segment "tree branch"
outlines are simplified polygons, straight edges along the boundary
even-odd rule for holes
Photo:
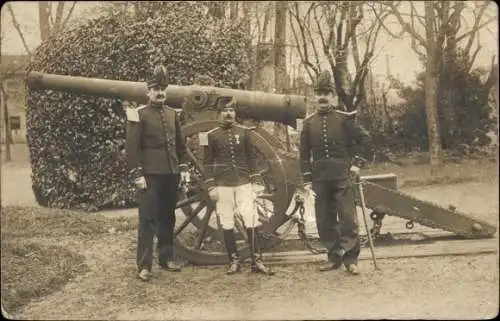
[[[304,28],[302,22],[298,16],[299,12],[299,8],[297,2],[294,2],[294,4],[295,12],[291,11],[290,10],[291,16],[293,16],[296,20],[302,37],[303,57],[304,58],[303,62],[305,66],[311,68],[318,77],[319,74],[319,69],[312,64],[309,60],[309,56],[307,48],[308,41],[307,40]],[[315,79],[312,76],[311,80]]]
[[[23,33],[19,24],[17,20],[14,12],[12,8],[10,3],[7,3],[7,7],[11,16],[14,27],[18,33],[22,41],[24,47],[27,53],[29,61],[30,59],[31,61],[31,52],[28,46]]]
[[[436,42],[437,45],[435,46],[436,50],[436,57],[441,57],[442,53],[447,30],[449,26],[450,19],[449,18],[449,14],[450,2],[442,2],[443,6],[439,16],[439,19],[441,21],[441,25],[434,31],[437,33]]]
[[[370,60],[373,55],[373,52],[371,52],[366,54],[364,58],[360,69],[357,73],[351,87],[351,93],[352,101],[354,101],[354,97],[356,97],[360,94],[363,94],[363,91],[361,87],[363,86],[364,82],[368,69],[368,64]],[[361,99],[358,99],[357,103],[352,106],[353,110],[354,110]]]
[[[459,42],[468,36],[480,29],[492,22],[497,20],[497,17],[492,17],[485,22],[477,26],[476,30],[471,30],[457,37],[457,42]]]
[[[413,1],[409,1],[409,2],[411,6],[411,15],[412,17],[416,17],[418,18],[418,22],[425,28],[426,26],[422,16],[416,14],[416,12],[417,12]],[[413,21],[413,18],[412,19]]]
[[[467,54],[470,52],[473,42],[474,39],[477,34],[478,29],[479,30],[478,26],[481,19],[486,9],[487,5],[485,3],[480,9],[477,16],[475,18],[474,24],[471,31],[473,31],[470,38],[469,39],[467,44],[464,49],[466,54]]]
[[[290,24],[295,41],[297,45],[297,51],[301,60],[305,67],[307,73],[311,81],[314,81],[315,78],[311,72],[311,70],[315,72],[316,76],[320,74],[319,73],[314,66],[310,63],[308,59],[307,46],[306,40],[303,33],[302,36],[302,51],[300,47],[301,41],[294,26],[293,22],[292,17],[296,19],[299,26],[300,26],[300,22],[298,18],[292,10],[293,9],[289,9],[289,16]],[[296,5],[295,1],[293,5]]]
[[[314,38],[312,35],[310,23],[310,13],[313,9],[314,3],[312,3],[308,10],[306,14],[306,16],[304,16],[304,20],[305,20],[307,16],[307,28],[306,28],[311,44],[312,49],[313,51],[316,64],[317,67],[318,65],[318,70],[320,65],[319,58],[319,53],[316,46],[314,39]]]
[[[491,61],[491,65],[489,74],[487,79],[485,83],[485,88],[489,89],[487,90],[489,91],[498,81],[498,65],[497,67],[495,61],[497,56],[493,55]]]
[[[345,22],[346,18],[346,12],[345,7],[342,7],[341,15],[340,16],[340,20],[337,25],[336,36],[337,34],[336,45],[336,57],[342,53],[338,53],[342,50],[343,45],[342,42],[342,37],[343,23]]]
[[[264,41],[267,41],[267,31],[269,23],[270,17],[271,3],[268,3],[265,7],[265,12],[264,17],[263,28],[261,34],[264,38]]]
[[[375,16],[377,21],[381,24],[383,29],[392,37],[396,39],[400,39],[404,33],[404,29],[403,31],[402,29],[399,35],[394,34],[391,30],[390,31],[384,23],[376,9],[372,6],[370,6],[372,9],[372,11]],[[394,11],[396,7],[393,7],[393,9]],[[392,13],[388,13],[388,15],[390,14]]]
[[[52,3],[49,1],[47,1],[47,7],[46,7],[48,18],[49,26],[50,26],[49,30],[52,30],[55,24],[53,20],[52,11]]]
[[[465,62],[466,69],[468,73],[470,72],[479,52],[482,48],[482,46],[478,45],[478,46],[472,55],[471,58],[466,61]],[[467,59],[466,57],[465,59]]]
[[[64,10],[65,2],[59,2],[57,3],[56,12],[55,25],[53,25],[53,28],[57,33],[60,29],[61,31],[61,24]]]
[[[72,14],[77,3],[77,1],[74,1],[68,12],[67,16],[66,17],[62,23],[61,28],[61,30],[63,30],[65,29],[68,22]]]
[[[403,31],[410,34],[415,40],[419,42],[421,46],[426,47],[426,42],[424,38],[419,34],[417,32],[410,24],[404,21],[400,12],[396,10],[395,11],[395,7],[391,6],[392,10],[391,13],[395,16],[399,23],[402,28]]]
[[[353,59],[355,64],[356,71],[359,71],[361,64],[359,56],[359,50],[357,42],[357,37],[352,37],[351,40],[351,46],[353,55]]]
[[[349,18],[346,17],[349,8],[347,3],[343,3],[342,6],[340,21],[338,25],[340,31],[337,39],[342,37],[342,30],[345,29],[343,41],[338,41],[337,53],[335,57],[336,67],[335,72],[336,90],[338,95],[347,110],[351,110],[353,98],[350,94],[351,81],[347,63],[348,51],[347,45],[350,43],[348,36],[350,32]]]
[[[320,20],[317,15],[317,13],[315,9],[313,12],[314,21],[315,20],[318,31],[322,45],[324,55],[329,55],[329,48],[330,44],[326,42],[326,40],[321,27]]]

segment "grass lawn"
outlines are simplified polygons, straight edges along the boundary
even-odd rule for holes
[[[66,283],[74,278],[78,275],[87,271],[87,267],[84,261],[84,256],[68,250],[62,246],[46,245],[24,239],[18,239],[11,241],[2,239],[1,251],[2,289],[2,303],[5,310],[10,312],[14,312],[31,301],[39,299],[60,289]]]
[[[32,300],[36,300],[58,290],[69,281],[88,270],[84,255],[70,250],[62,245],[58,245],[58,240],[64,237],[95,237],[107,233],[113,228],[115,232],[136,229],[136,219],[128,218],[109,219],[104,217],[66,210],[24,207],[3,207],[1,213],[1,242],[2,302],[5,309],[10,312],[14,312]]]
[[[362,170],[363,175],[370,174],[393,173],[397,175],[398,183],[398,187],[405,187],[442,184],[455,184],[472,181],[492,181],[498,179],[498,160],[490,158],[481,158],[477,159],[471,158],[457,162],[445,159],[443,163],[435,174],[431,176],[431,169],[427,159],[420,154],[412,157],[399,158],[390,163],[379,163]]]

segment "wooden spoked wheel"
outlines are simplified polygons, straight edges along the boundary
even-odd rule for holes
[[[223,241],[222,232],[217,215],[216,203],[209,199],[208,192],[204,186],[203,167],[203,150],[199,142],[199,133],[210,131],[218,125],[216,120],[205,120],[190,123],[184,126],[183,130],[187,141],[191,179],[188,191],[180,193],[176,211],[175,242],[177,254],[191,263],[205,265],[227,263],[228,259]],[[294,191],[287,182],[286,172],[282,161],[271,144],[258,132],[263,130],[258,128],[250,131],[250,141],[252,145],[252,157],[256,157],[257,169],[263,178],[256,188],[264,191],[254,202],[261,224],[259,229],[263,232],[259,235],[260,243],[267,249],[278,244],[293,228],[293,223],[285,219]],[[235,225],[238,253],[243,258],[248,257],[250,253],[245,230],[241,221],[237,219]]]

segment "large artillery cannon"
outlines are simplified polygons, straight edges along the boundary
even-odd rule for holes
[[[271,121],[278,122],[295,127],[296,118],[304,118],[306,114],[306,102],[305,97],[296,95],[283,95],[226,88],[219,88],[195,85],[188,86],[168,85],[167,90],[167,104],[175,109],[190,108],[198,111],[212,107],[217,107],[218,102],[221,97],[234,97],[238,103],[237,116],[246,119],[252,119],[260,121]],[[46,89],[66,91],[78,94],[94,95],[104,97],[121,99],[127,101],[131,101],[143,104],[148,101],[146,84],[142,82],[123,81],[70,76],[65,76],[35,72],[30,72],[27,78],[28,86],[33,89]]]
[[[172,107],[184,111],[185,117],[184,132],[186,136],[190,159],[191,185],[181,193],[180,200],[177,205],[177,214],[185,219],[178,219],[175,231],[175,238],[178,253],[192,263],[203,264],[214,264],[223,263],[228,260],[224,250],[221,231],[217,220],[215,204],[209,200],[203,181],[202,150],[199,143],[199,134],[210,130],[217,126],[216,114],[215,110],[223,97],[232,96],[237,102],[236,110],[237,116],[244,120],[251,119],[258,121],[272,121],[295,127],[297,119],[306,117],[306,100],[304,96],[287,95],[194,85],[188,86],[169,85],[167,89],[167,103]],[[297,155],[285,151],[282,143],[258,124],[251,124],[252,128],[250,138],[261,175],[264,191],[256,202],[259,213],[262,220],[261,241],[268,248],[276,245],[290,232],[294,225],[291,214],[292,202],[298,180],[298,166]],[[496,233],[495,227],[456,210],[446,209],[411,197],[396,190],[396,175],[391,175],[363,176],[366,206],[374,210],[371,216],[374,221],[379,223],[384,214],[393,215],[430,227],[444,229],[465,237],[490,237]],[[59,90],[81,95],[90,95],[114,98],[141,103],[145,103],[147,99],[145,83],[137,82],[97,79],[30,72],[27,77],[27,84],[31,90]],[[244,258],[249,255],[244,229],[239,226],[239,250]]]

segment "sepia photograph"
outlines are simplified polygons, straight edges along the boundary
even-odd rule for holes
[[[498,4],[493,1],[429,1],[7,1],[1,5],[0,44],[0,108],[1,312],[5,319],[68,320],[458,320],[493,319],[499,314],[499,101]]]

